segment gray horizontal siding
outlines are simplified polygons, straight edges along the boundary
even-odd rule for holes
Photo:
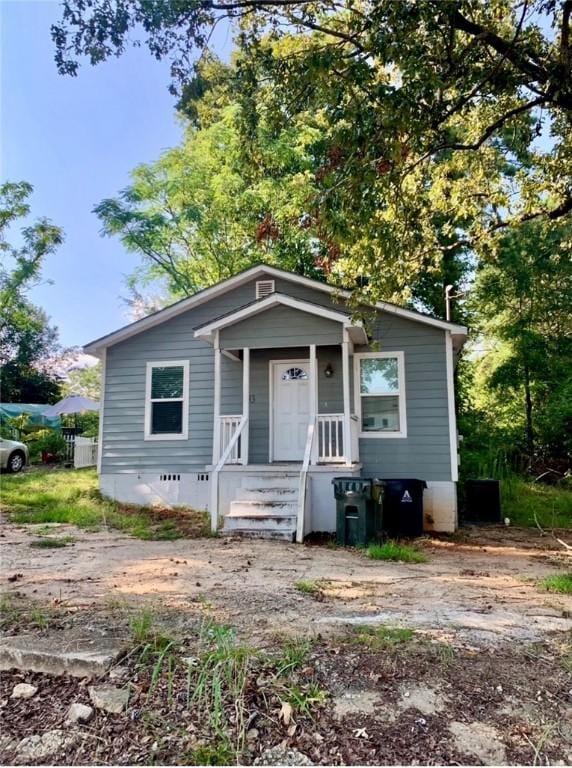
[[[285,347],[293,347],[312,344],[323,345],[339,344],[342,340],[342,327],[341,323],[286,306],[276,306],[222,330],[219,337],[221,348],[231,349],[243,346],[252,348]]]
[[[381,312],[371,330],[380,352],[403,351],[405,365],[407,438],[360,438],[360,458],[365,476],[391,477],[414,477],[434,481],[451,479],[451,464],[449,434],[445,347],[445,331],[423,325]],[[369,351],[364,348],[356,348],[356,351]]]
[[[103,422],[102,470],[106,473],[149,471],[187,472],[203,468],[212,460],[214,359],[212,346],[193,337],[196,327],[249,303],[255,298],[255,280],[108,349]],[[448,480],[450,473],[444,332],[381,312],[371,329],[381,351],[403,350],[405,354],[408,435],[406,439],[360,439],[360,451],[365,473],[386,476],[416,476],[429,480]],[[220,333],[225,347],[251,346],[251,393],[255,400],[250,406],[250,461],[263,463],[268,460],[269,434],[269,359],[308,358],[308,343],[318,344],[319,410],[323,413],[339,413],[343,408],[340,325],[324,318],[300,313],[288,307],[277,307]],[[144,441],[145,374],[147,361],[190,360],[189,437],[188,441]],[[222,414],[240,414],[242,409],[242,364],[222,357]],[[341,305],[325,293],[278,278],[275,283],[277,291],[330,308],[339,309]],[[323,372],[329,361],[335,372],[330,379]]]

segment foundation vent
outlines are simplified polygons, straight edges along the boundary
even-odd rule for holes
[[[174,481],[176,482],[180,482],[181,476],[180,474],[161,474],[159,478],[161,483],[162,482],[170,482]]]
[[[275,292],[275,280],[262,280],[256,282],[256,300],[263,299]]]
[[[208,482],[209,480],[209,473],[198,473],[197,476],[197,482]]]

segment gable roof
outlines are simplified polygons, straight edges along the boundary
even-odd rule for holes
[[[197,327],[194,334],[196,338],[201,338],[212,343],[216,332],[274,307],[279,306],[286,306],[296,310],[321,317],[332,321],[341,323],[348,332],[353,341],[358,344],[367,344],[367,337],[361,321],[352,321],[351,313],[332,309],[315,303],[293,297],[276,291],[262,299],[253,301],[218,317]]]
[[[123,327],[111,333],[90,342],[84,346],[84,352],[97,356],[104,349],[127,339],[162,323],[233,289],[240,286],[261,275],[268,275],[283,279],[318,290],[333,296],[350,298],[351,292],[265,264],[258,264],[195,294]],[[386,302],[376,302],[373,306],[380,310],[409,320],[449,331],[457,338],[457,346],[461,346],[467,334],[467,327],[445,321]]]

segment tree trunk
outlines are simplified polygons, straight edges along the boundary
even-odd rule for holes
[[[532,412],[533,407],[532,402],[530,384],[530,372],[527,362],[524,365],[524,377],[525,399],[526,421],[526,440],[529,462],[532,462],[534,454],[534,434]]]

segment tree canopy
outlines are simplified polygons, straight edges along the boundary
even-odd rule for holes
[[[51,373],[47,365],[47,358],[57,350],[57,330],[51,326],[45,313],[28,299],[27,292],[39,281],[43,260],[63,242],[62,230],[44,218],[22,228],[20,233],[22,243],[19,247],[9,244],[10,228],[17,225],[19,220],[28,216],[30,212],[29,197],[34,189],[28,182],[7,182],[0,186],[0,251],[2,258],[0,269],[0,371],[3,402],[51,403],[60,393],[58,377]]]

